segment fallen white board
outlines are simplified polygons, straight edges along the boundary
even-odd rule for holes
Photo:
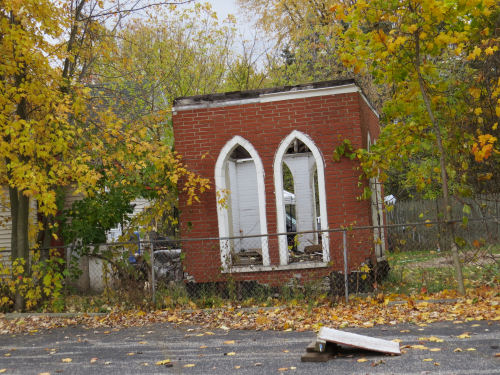
[[[399,355],[401,354],[399,343],[372,337],[347,332],[325,327],[322,327],[318,334],[318,339],[338,344],[379,352]]]

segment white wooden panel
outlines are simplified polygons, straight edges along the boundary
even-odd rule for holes
[[[316,230],[315,220],[316,216],[316,211],[314,195],[314,181],[313,177],[315,168],[315,160],[311,153],[301,153],[297,154],[285,155],[283,159],[289,168],[293,175],[295,199],[296,203],[295,208],[297,224],[297,232]],[[298,239],[298,250],[303,251],[306,246],[317,244],[316,235],[312,233],[300,235]]]
[[[233,220],[234,223],[238,222],[239,226],[235,226],[233,230],[234,236],[245,236],[249,235],[260,234],[259,204],[257,186],[257,177],[255,163],[251,160],[237,161],[235,173],[236,181],[231,181],[231,186],[235,186],[236,190],[236,197],[232,197],[232,200],[237,199],[238,203],[238,211],[232,211],[233,216],[238,215],[238,220]],[[259,238],[249,238],[251,239],[235,240],[236,250],[244,249],[260,248]]]
[[[401,355],[399,343],[382,339],[347,332],[325,327],[322,327],[318,334],[317,339],[339,344],[378,352]]]

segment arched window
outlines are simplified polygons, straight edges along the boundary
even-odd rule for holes
[[[239,237],[263,234],[267,234],[267,224],[265,206],[264,168],[261,160],[257,152],[250,142],[239,136],[234,136],[222,149],[215,165],[215,178],[217,202],[217,208],[219,231],[221,254],[221,262],[223,269],[227,271],[230,267],[238,265],[238,260],[256,253],[262,259],[260,265],[269,266],[270,262],[268,250],[268,241],[267,236],[235,239],[226,237]]]
[[[287,222],[294,222],[295,226],[294,231],[298,232],[316,230],[328,230],[325,184],[324,163],[321,153],[310,137],[296,130],[295,130],[281,142],[274,159],[274,177],[277,213],[277,229],[279,233],[287,232]],[[302,259],[312,259],[304,255],[319,253],[321,262],[329,262],[330,258],[329,251],[329,239],[328,232],[323,232],[320,237],[315,233],[296,235],[291,244],[290,237],[285,235],[280,236],[279,241],[280,265],[291,264],[296,256]],[[288,218],[290,210],[286,210],[287,199],[286,195],[290,194],[284,190],[283,176],[284,162],[292,175],[294,186],[294,209],[295,217]],[[288,225],[288,230],[292,226]]]

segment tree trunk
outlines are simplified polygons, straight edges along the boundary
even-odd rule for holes
[[[29,217],[29,197],[26,196],[16,188],[9,187],[9,193],[11,209],[12,226],[11,233],[11,254],[12,260],[19,259],[25,259],[25,265],[23,277],[29,274],[30,267],[29,252],[29,239],[28,235]],[[20,293],[16,289],[15,302],[14,306],[15,310],[20,311],[23,309],[24,302]]]
[[[442,192],[445,209],[445,214],[446,230],[451,238],[451,250],[453,262],[455,269],[458,288],[458,292],[463,295],[465,291],[462,269],[454,234],[454,223],[452,222],[451,211],[451,206],[449,196],[448,178],[446,168],[446,161],[444,148],[442,142],[441,130],[433,112],[431,104],[420,69],[420,47],[419,30],[417,30],[414,35],[415,39],[415,60],[414,64],[417,75],[420,90],[428,115],[430,119],[435,136],[439,154]]]
[[[451,211],[451,206],[449,196],[449,189],[446,168],[446,163],[440,128],[435,119],[431,106],[430,101],[425,88],[423,80],[419,71],[418,73],[420,90],[429,116],[431,121],[436,138],[436,141],[439,153],[440,163],[440,168],[442,183],[441,182],[442,188],[443,198],[445,209],[445,215],[446,229],[451,239],[451,251],[458,287],[458,292],[463,295],[465,291],[462,269],[457,246],[455,241],[454,228],[454,223],[452,222]]]

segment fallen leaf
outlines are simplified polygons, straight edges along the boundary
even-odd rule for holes
[[[391,340],[393,342],[400,343],[403,341],[400,339],[395,339]]]
[[[200,349],[204,349],[208,347],[206,345],[202,345],[201,347],[200,345]]]
[[[365,358],[361,358],[357,360],[357,362],[362,363],[367,361],[367,359]]]
[[[10,357],[11,355],[11,353],[5,353],[4,356],[6,357]]]
[[[90,363],[94,363],[97,362],[98,358],[95,357],[90,359]]]
[[[109,365],[113,362],[109,361],[107,361],[103,363],[105,364],[103,365]]]
[[[204,333],[207,335],[215,335],[215,333],[209,331]]]
[[[6,372],[7,369],[6,368],[2,368],[1,370],[0,368],[0,373],[2,373]]]
[[[129,352],[131,353],[127,353],[127,356],[132,356],[136,354],[133,352]]]
[[[224,344],[228,345],[235,344],[235,340],[226,340],[228,341],[224,341]]]
[[[499,353],[495,353],[494,356],[495,357],[500,357],[500,351]]]
[[[262,363],[258,363],[260,362],[256,363],[255,362],[254,366],[262,366]]]
[[[460,335],[457,336],[458,338],[463,339],[469,338],[471,337],[467,331],[466,333],[464,333]]]
[[[41,372],[43,373],[39,373],[38,375],[51,375],[50,372]],[[0,373],[4,372],[6,371],[1,371],[0,369]]]
[[[233,356],[237,353],[233,352],[227,352],[229,353],[225,353],[225,355],[229,356]]]
[[[426,358],[424,359],[423,360],[423,361],[428,362],[430,362],[434,360],[431,358]]]
[[[476,351],[476,349],[474,348],[468,348],[465,350],[470,351]]]
[[[411,345],[410,348],[423,350],[427,350],[429,348],[423,345]]]
[[[408,333],[411,331],[408,329],[403,329],[405,330],[400,330],[401,333]]]
[[[291,366],[290,369],[292,370],[296,370],[296,367],[295,366]]]
[[[147,343],[147,341],[141,341],[137,343],[141,345],[146,345]]]
[[[195,364],[187,364],[182,367],[186,368],[190,368],[195,367]]]
[[[454,352],[460,352],[464,351],[460,348],[456,348],[455,350],[454,348]]]
[[[433,348],[429,349],[431,352],[436,352],[441,351],[441,348]]]
[[[170,359],[166,359],[164,360],[158,361],[154,364],[159,365],[166,365],[172,362],[171,361]]]
[[[235,365],[234,367],[235,369],[239,369],[242,367],[238,365]]]
[[[286,367],[281,367],[283,368],[279,368],[278,371],[285,372],[283,371],[287,371],[290,369]]]
[[[285,353],[288,353],[290,351],[286,349],[282,351]]]
[[[63,357],[62,362],[67,363],[72,362],[72,359],[70,358],[64,358]]]
[[[434,363],[435,366],[439,366],[441,364],[438,362],[434,362]]]
[[[443,342],[444,340],[434,336],[430,336],[432,337],[422,337],[417,340],[422,341],[439,342]]]

